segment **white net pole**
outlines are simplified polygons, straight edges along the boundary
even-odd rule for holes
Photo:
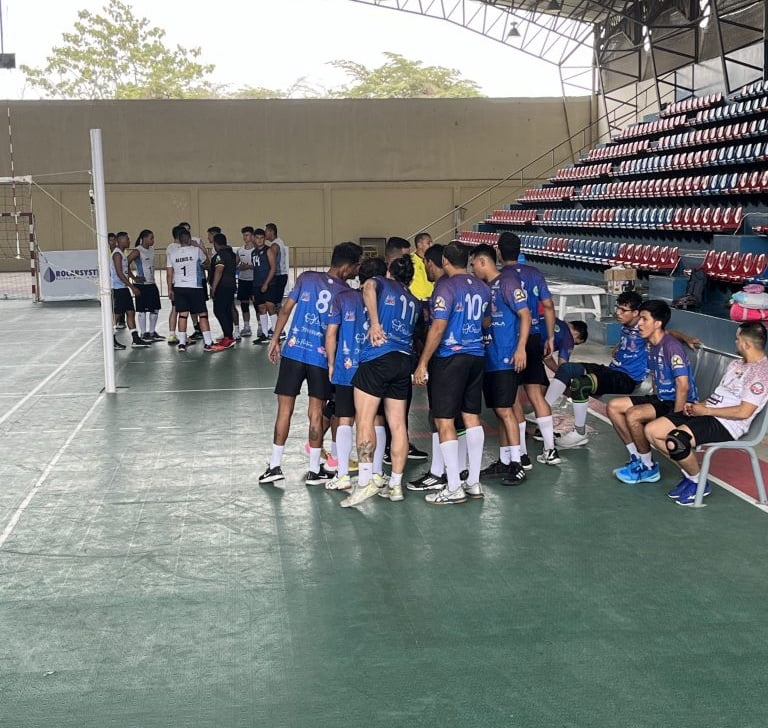
[[[112,394],[116,393],[113,339],[113,321],[110,268],[111,262],[109,257],[105,186],[104,181],[101,129],[90,129],[91,148],[97,247],[99,274],[99,298],[101,306],[102,333],[105,385],[105,392]]]

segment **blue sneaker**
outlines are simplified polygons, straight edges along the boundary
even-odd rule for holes
[[[646,467],[640,460],[638,465],[634,465],[628,472],[620,471],[616,477],[622,482],[629,484],[634,484],[646,482],[656,482],[660,480],[660,469],[658,463],[653,463],[651,467]]]
[[[631,455],[629,461],[623,466],[619,468],[613,470],[613,474],[618,477],[620,472],[628,472],[633,469],[637,467],[641,462],[639,458],[635,455]]]
[[[684,506],[693,506],[695,503],[697,484],[690,480],[690,484],[687,490],[682,493],[677,500],[677,504]],[[712,488],[710,483],[707,481],[704,489],[703,496],[708,496],[711,492]]]
[[[688,477],[683,477],[679,483],[672,489],[667,493],[668,497],[677,500],[686,490],[693,482]]]

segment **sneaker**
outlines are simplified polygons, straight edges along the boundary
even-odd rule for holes
[[[389,479],[385,476],[378,473],[374,473],[372,477],[373,480],[376,484],[379,489],[384,488],[388,486]]]
[[[469,471],[467,470],[464,470],[460,471],[460,481],[463,482],[467,482],[469,475]]]
[[[251,344],[256,345],[260,345],[268,343],[270,340],[268,337],[263,334],[258,335]]]
[[[170,345],[175,345],[179,343],[179,341],[178,337],[174,334],[170,334],[166,339],[166,343]]]
[[[179,352],[186,352],[187,350],[187,346],[188,345],[179,343],[177,348]]]
[[[383,459],[383,463],[386,465],[390,465],[390,467],[392,463],[391,458],[391,454],[389,449],[388,447],[385,451]]]
[[[589,439],[585,432],[585,434],[580,434],[575,430],[574,430],[563,435],[557,442],[557,447],[564,449],[577,448],[588,444]]]
[[[645,482],[656,482],[660,480],[660,469],[658,463],[653,463],[651,467],[645,466],[639,458],[636,463],[621,469],[616,473],[616,477],[622,482],[628,484],[633,484]]]
[[[214,352],[221,349],[217,349],[217,345],[205,343],[203,349],[207,352]]]
[[[672,499],[677,500],[693,482],[688,478],[684,476],[675,487],[667,492],[667,496]]]
[[[241,337],[250,337],[252,334],[251,328],[248,324],[241,329],[240,333]]]
[[[409,444],[408,459],[413,460],[422,460],[427,459],[428,453],[417,448],[413,444]]]
[[[270,467],[268,466],[264,473],[258,478],[258,483],[261,484],[273,483],[285,479],[283,472],[280,466]]]
[[[339,504],[343,507],[353,507],[361,504],[379,492],[379,488],[373,478],[369,483],[362,487],[358,485],[348,497]]]
[[[233,338],[225,338],[221,343],[220,345],[224,347],[225,349],[229,349],[234,348],[236,344],[236,340]]]
[[[189,339],[195,341],[200,340],[204,338],[202,333],[201,330],[196,328],[192,334],[190,335]]]
[[[311,486],[312,485],[318,485],[326,483],[335,477],[335,472],[326,470],[324,466],[320,464],[320,468],[318,472],[308,471],[305,477],[305,485]]]
[[[121,330],[126,329],[126,321],[124,317],[120,317],[116,325],[116,328]]]
[[[534,432],[533,439],[537,441],[543,442],[544,438],[539,428],[537,427]],[[557,443],[559,446],[559,439],[563,434],[555,431],[553,434],[556,441],[558,441]]]
[[[464,484],[463,489],[468,498],[473,499],[484,499],[484,493],[481,484],[479,482],[472,485]]]
[[[141,339],[146,342],[151,344],[153,341],[151,334],[147,332],[141,335]]]
[[[507,467],[509,468],[507,473],[502,479],[501,484],[505,486],[516,486],[521,484],[526,478],[526,472],[521,463],[513,462]]]
[[[379,497],[386,498],[393,502],[403,501],[404,499],[402,484],[400,484],[393,486],[386,486],[379,489],[377,493]]]
[[[337,476],[330,480],[325,482],[325,488],[328,490],[338,490],[347,491],[352,489],[352,484],[350,475],[346,474],[342,476]]]
[[[286,334],[285,332],[281,332],[280,337],[279,335],[278,340],[282,342],[283,341],[286,339]]]
[[[332,469],[337,469],[339,464],[338,459],[333,457],[330,453],[326,453],[326,458],[325,458],[327,466]]]
[[[188,338],[187,341],[187,346],[192,346],[197,344],[198,342],[198,340],[193,338]]]
[[[690,485],[679,497],[676,501],[678,505],[685,506],[694,506],[695,504],[696,492],[698,484],[690,480]],[[711,494],[712,486],[708,480],[705,484],[703,495],[705,497]]]
[[[528,454],[521,454],[521,465],[525,471],[530,471],[533,467],[532,463]]]
[[[156,332],[152,332],[150,335],[152,341],[155,342],[166,341],[165,337],[164,337],[160,335]]]
[[[415,491],[423,491],[441,489],[447,484],[447,479],[445,475],[438,476],[429,471],[413,481],[408,482],[407,489]]]
[[[118,341],[116,337],[113,336],[113,348],[116,350],[125,350],[127,347],[119,341]]]
[[[132,342],[131,344],[133,348],[147,348],[151,346],[151,342],[148,342],[142,339],[138,334],[139,333],[134,333],[132,337]]]
[[[638,467],[640,460],[636,455],[631,455],[629,461],[623,466],[619,468],[613,470],[613,473],[617,478],[620,472],[624,472],[628,473]]]
[[[560,458],[557,450],[553,448],[549,450],[545,450],[542,454],[537,456],[537,461],[543,464],[552,465],[559,465],[562,461]]]
[[[461,487],[453,491],[448,490],[447,486],[435,493],[431,493],[425,496],[425,501],[430,504],[435,505],[442,505],[461,504],[467,502],[468,497],[463,488]]]
[[[480,471],[480,475],[482,478],[495,477],[500,477],[508,474],[510,465],[504,463],[499,459]]]

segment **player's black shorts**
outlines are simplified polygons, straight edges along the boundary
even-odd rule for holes
[[[265,298],[265,302],[270,303],[277,305],[281,303],[282,299],[282,291],[278,283],[273,279],[264,295]]]
[[[140,312],[155,312],[161,310],[161,302],[158,288],[156,284],[151,283],[149,284],[137,284],[137,287],[140,291],[140,295],[136,297],[136,310]]]
[[[407,400],[411,381],[411,355],[400,352],[390,352],[367,362],[361,362],[353,380],[354,387],[376,397],[401,400]]]
[[[519,377],[518,373],[512,369],[485,372],[483,378],[483,390],[486,406],[490,408],[511,408],[514,404],[517,393]]]
[[[194,314],[208,313],[205,301],[205,295],[202,288],[192,288],[178,287],[174,286],[174,304],[178,313],[188,312]]]
[[[273,281],[276,288],[276,294],[277,299],[276,303],[281,303],[284,295],[288,280],[288,274],[283,274],[281,275],[276,275]]]
[[[267,294],[261,291],[261,286],[262,284],[254,282],[252,296],[254,306],[262,305],[268,302]]]
[[[732,441],[734,439],[731,434],[715,416],[688,416],[682,413],[676,413],[672,412],[664,416],[676,427],[684,425],[692,432],[697,445],[712,443]]]
[[[341,385],[337,384],[333,385],[334,391],[334,402],[335,400],[334,414],[338,417],[345,417],[350,418],[355,416],[354,393],[354,387],[351,385]]]
[[[583,367],[586,373],[595,375],[597,387],[592,396],[597,397],[607,394],[629,395],[638,387],[640,383],[632,379],[629,375],[622,371],[601,364],[587,363],[583,363]]]
[[[253,293],[253,280],[248,280],[238,279],[237,292],[237,301],[250,301]]]
[[[544,363],[543,348],[543,343],[540,334],[536,334],[528,336],[526,347],[526,366],[524,370],[519,373],[519,384],[537,384],[545,386],[549,385],[549,381]]]
[[[637,395],[635,396],[630,396],[629,398],[634,406],[647,404],[653,406],[657,417],[663,417],[673,413],[675,402],[674,400],[661,400],[655,395]]]
[[[278,395],[296,396],[300,393],[303,382],[307,381],[308,396],[327,401],[331,395],[331,386],[326,368],[308,364],[283,356],[280,361],[279,371],[274,393]]]
[[[135,311],[134,304],[130,289],[126,288],[120,288],[116,289],[113,289],[113,310],[114,314],[121,315],[131,311]]]
[[[434,417],[440,419],[453,419],[463,412],[471,414],[480,414],[482,409],[482,387],[484,368],[484,357],[465,354],[457,354],[447,357],[433,357],[430,362],[429,377],[432,389],[432,412]]]

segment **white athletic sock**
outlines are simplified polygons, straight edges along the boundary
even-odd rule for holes
[[[268,314],[269,331],[274,331],[276,324],[277,319],[277,315],[275,314]]]
[[[331,441],[330,452],[332,458],[336,459],[337,457],[337,442],[333,440]]]
[[[179,344],[184,345],[186,345],[187,341],[187,336],[186,331],[182,332],[183,331],[178,331],[177,333],[177,337],[179,341]]]
[[[320,470],[321,448],[316,448],[310,447],[309,456],[309,471],[317,474]]]
[[[520,446],[508,446],[510,454],[510,462],[514,462],[519,463],[521,462],[521,455]]]
[[[441,450],[438,433],[432,433],[432,456],[430,468],[430,472],[435,475],[440,476],[444,473],[445,467]]]
[[[468,460],[468,446],[466,434],[466,429],[465,432],[458,436],[458,441],[459,445],[458,452],[458,463],[460,472],[466,469]],[[473,483],[479,481],[472,481]]]
[[[652,452],[650,451],[647,453],[640,453],[640,458],[642,462],[645,466],[649,468],[653,466],[653,459]]]
[[[588,402],[574,402],[573,404],[574,420],[575,428],[580,434],[584,434],[589,404]]]
[[[263,335],[266,336],[268,335],[269,327],[269,316],[266,314],[260,314],[259,317],[260,323],[262,330]]]
[[[352,426],[348,425],[339,425],[337,429],[335,446],[334,447],[338,461],[337,477],[348,474],[349,470],[349,460],[352,448]]]
[[[159,316],[159,312],[149,312],[149,325],[148,329],[149,333],[156,333],[157,323]]]
[[[204,331],[203,334],[204,343],[207,345],[211,345],[213,343],[212,336],[210,331]]]
[[[359,464],[358,479],[358,487],[362,488],[372,481],[373,471],[373,464],[360,462]]]
[[[499,446],[499,459],[502,464],[508,465],[511,461],[511,446]]]
[[[687,477],[693,482],[698,484],[699,482],[700,473],[695,473],[697,474],[690,474],[685,477]]]
[[[544,444],[544,450],[549,450],[554,449],[554,429],[552,416],[538,417],[537,416],[536,421],[542,436]]]
[[[389,481],[389,488],[401,485],[402,481],[402,473],[396,473],[392,472],[390,476]]]
[[[233,325],[233,338],[237,339],[238,338],[240,337],[240,329],[239,325]]]
[[[386,449],[386,428],[382,425],[378,425],[374,427],[376,442],[373,457],[373,468],[372,472],[379,474],[383,474],[383,461]]]
[[[639,458],[639,453],[635,444],[633,443],[628,443],[630,444],[626,444],[626,449],[627,449],[630,456],[630,457],[634,455],[635,457]]]
[[[545,399],[550,406],[554,405],[564,393],[566,389],[566,384],[558,379],[552,379],[546,392]]]
[[[458,461],[458,440],[450,440],[440,443],[440,448],[442,452],[446,470],[448,490],[452,492],[457,490],[461,485]]]
[[[484,430],[482,426],[474,426],[466,429],[466,441],[469,461],[468,466],[469,473],[467,483],[471,485],[479,482],[482,461],[484,441]]]
[[[272,448],[272,452],[270,462],[270,468],[279,467],[281,464],[284,448],[284,446],[280,446],[273,443]]]
[[[519,423],[520,441],[520,449],[521,455],[527,454],[526,431],[526,421],[524,421]]]

